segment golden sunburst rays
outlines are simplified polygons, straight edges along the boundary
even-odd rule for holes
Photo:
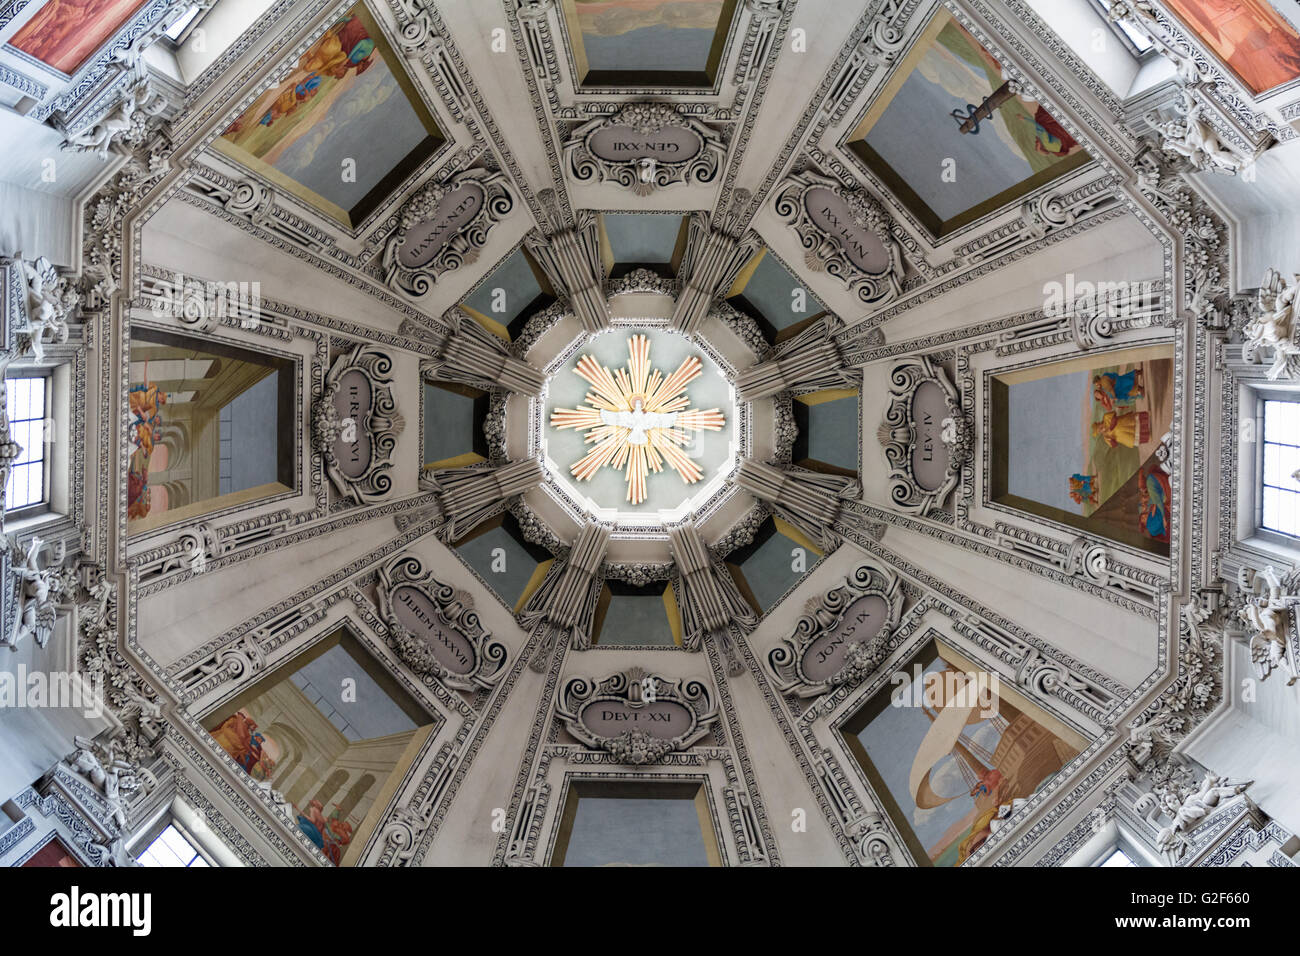
[[[666,462],[687,484],[698,482],[704,473],[683,449],[692,439],[691,432],[704,430],[719,431],[726,425],[723,413],[718,409],[690,409],[685,387],[702,373],[702,363],[697,356],[690,356],[668,377],[650,366],[650,343],[645,335],[633,335],[628,339],[629,359],[626,367],[611,371],[586,354],[579,359],[574,371],[592,386],[585,398],[585,405],[576,409],[554,409],[551,419],[552,428],[586,430],[583,443],[596,446],[569,469],[578,480],[588,481],[604,466],[625,470],[628,502],[637,506],[646,499],[646,483],[648,472],[660,473]]]

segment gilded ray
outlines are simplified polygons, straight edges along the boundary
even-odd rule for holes
[[[552,428],[585,430],[584,444],[595,446],[570,468],[572,476],[587,481],[605,466],[624,470],[627,487],[626,500],[635,506],[645,501],[648,472],[661,473],[666,463],[689,485],[702,479],[703,471],[681,448],[691,442],[693,431],[720,431],[726,424],[720,409],[692,409],[685,388],[702,373],[702,363],[697,356],[688,357],[666,378],[660,370],[651,368],[649,339],[643,335],[632,335],[628,341],[629,358],[626,367],[611,371],[589,355],[582,355],[573,371],[591,385],[583,406],[576,409],[554,409],[551,420]]]

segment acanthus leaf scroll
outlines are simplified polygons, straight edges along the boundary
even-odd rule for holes
[[[503,173],[479,168],[467,170],[441,183],[430,184],[415,193],[400,212],[398,226],[385,245],[382,263],[385,284],[416,299],[428,293],[442,274],[476,262],[492,228],[514,208],[514,202]]]
[[[404,418],[397,412],[392,386],[392,358],[385,353],[364,345],[358,345],[336,360],[327,377],[324,390],[313,409],[313,448],[323,459],[332,484],[340,495],[358,504],[370,504],[384,497],[392,487],[391,468],[397,437],[404,428]]]
[[[483,627],[470,594],[440,580],[413,555],[404,555],[379,570],[377,592],[380,612],[391,633],[394,648],[403,661],[419,676],[437,679],[448,687],[471,692],[490,689],[501,675],[508,650]]]
[[[862,563],[847,575],[843,583],[830,590],[798,621],[792,634],[770,652],[767,661],[782,693],[804,698],[817,697],[841,685],[853,686],[865,679],[878,663],[878,646],[897,626],[902,614],[904,596],[900,581],[891,570],[868,563]]]

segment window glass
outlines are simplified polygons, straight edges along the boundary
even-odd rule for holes
[[[1152,48],[1153,44],[1151,39],[1144,33],[1131,26],[1128,21],[1112,22],[1112,27],[1118,30],[1132,45],[1139,54],[1145,53]],[[1096,0],[1108,15],[1113,4],[1113,0]]]
[[[5,511],[11,511],[44,503],[46,499],[46,455],[45,428],[47,389],[47,379],[39,376],[10,379],[6,381],[6,412],[9,420],[12,439],[23,449],[12,465],[5,489]]]
[[[1300,536],[1300,434],[1300,403],[1281,401],[1264,401],[1264,424],[1261,527],[1292,536]]]
[[[164,36],[173,43],[178,42],[181,37],[200,14],[201,8],[197,5],[191,5],[182,16],[177,19],[173,24],[164,31]]]
[[[137,859],[138,864],[147,867],[208,867],[209,865],[194,846],[172,825],[168,825]]]

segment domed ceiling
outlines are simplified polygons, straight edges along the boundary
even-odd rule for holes
[[[107,696],[101,722],[78,730],[138,768],[142,784],[105,805],[76,854],[106,860],[167,812],[200,819],[212,858],[243,865],[1060,865],[1126,833],[1160,863],[1201,862],[1247,825],[1259,855],[1294,843],[1295,807],[1263,752],[1295,743],[1273,725],[1254,749],[1227,746],[1220,728],[1288,712],[1293,687],[1267,673],[1294,667],[1292,535],[1269,521],[1291,486],[1281,483],[1297,431],[1267,432],[1277,462],[1235,443],[1294,378],[1295,243],[1255,213],[1288,180],[1300,100],[1300,36],[1280,12],[1251,0],[1276,62],[1246,66],[1199,3],[1104,0],[496,0],[490,2],[149,1],[118,18],[72,3],[104,36],[76,51],[21,3],[0,4],[0,78],[13,118],[64,146],[65,185],[31,193],[6,273],[8,501],[9,567],[17,584],[4,609],[18,647],[48,668],[55,652]],[[1270,706],[1252,711],[1224,674],[1254,665]],[[1173,811],[1194,801],[1223,826],[1203,829]],[[34,428],[48,419],[67,431],[43,446]],[[36,238],[61,212],[76,225]]]

